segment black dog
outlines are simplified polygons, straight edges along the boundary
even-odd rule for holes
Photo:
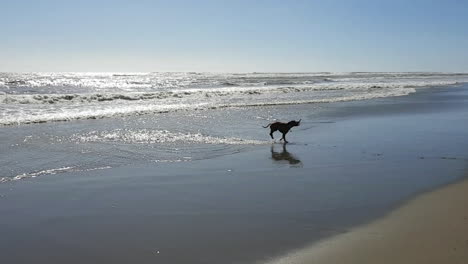
[[[285,143],[289,143],[288,142],[285,137],[286,135],[292,127],[301,125],[300,124],[301,120],[297,121],[294,120],[287,123],[277,122],[271,123],[266,126],[262,126],[265,128],[271,127],[270,128],[270,135],[272,139],[274,139],[273,134],[275,131],[279,130],[283,135],[281,139],[279,140],[284,140]]]

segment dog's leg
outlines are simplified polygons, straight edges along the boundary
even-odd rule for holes
[[[270,135],[273,140],[274,140],[273,133],[275,131],[271,130]]]
[[[288,143],[288,142],[285,137],[286,135],[286,133],[283,133],[283,137],[282,138],[284,141],[284,143]]]

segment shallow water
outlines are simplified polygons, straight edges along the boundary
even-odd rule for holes
[[[153,115],[146,115],[131,117],[122,117],[99,120],[85,120],[81,121],[10,126],[0,128],[3,132],[0,137],[3,146],[0,150],[2,171],[0,181],[5,181],[73,171],[82,171],[111,168],[132,164],[187,162],[236,153],[254,148],[259,145],[267,145],[271,143],[267,130],[261,127],[269,123],[273,116],[285,118],[283,120],[293,119],[296,115],[290,111],[288,115],[282,114],[280,110],[268,107],[259,107],[246,110],[239,108],[198,111],[182,113],[178,112]]]

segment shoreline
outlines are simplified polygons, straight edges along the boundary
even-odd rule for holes
[[[400,263],[404,264],[419,263],[465,263],[468,258],[468,214],[465,209],[468,202],[468,178],[420,195],[408,201],[383,217],[368,224],[354,228],[350,232],[318,242],[313,245],[268,262],[268,264],[303,263],[331,264],[346,263],[354,264],[377,263]]]

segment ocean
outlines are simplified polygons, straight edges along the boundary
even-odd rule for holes
[[[415,92],[415,88],[428,86],[447,85],[468,81],[468,74],[422,73],[323,73],[248,73],[244,74],[192,73],[0,73],[0,125],[15,125],[56,121],[68,121],[80,119],[90,119],[119,116],[128,116],[151,113],[161,113],[185,110],[198,110],[228,107],[238,107],[346,101],[405,95]]]
[[[309,129],[316,122],[324,122],[328,120],[315,120],[326,103],[410,95],[420,88],[451,85],[468,82],[468,74],[454,73],[333,73],[329,72],[309,73],[172,73],[0,73],[0,151],[2,172],[0,182],[64,173],[106,169],[130,164],[151,163],[186,162],[236,153],[272,143],[267,134],[260,126],[276,120],[285,121],[303,119],[301,129]]]

